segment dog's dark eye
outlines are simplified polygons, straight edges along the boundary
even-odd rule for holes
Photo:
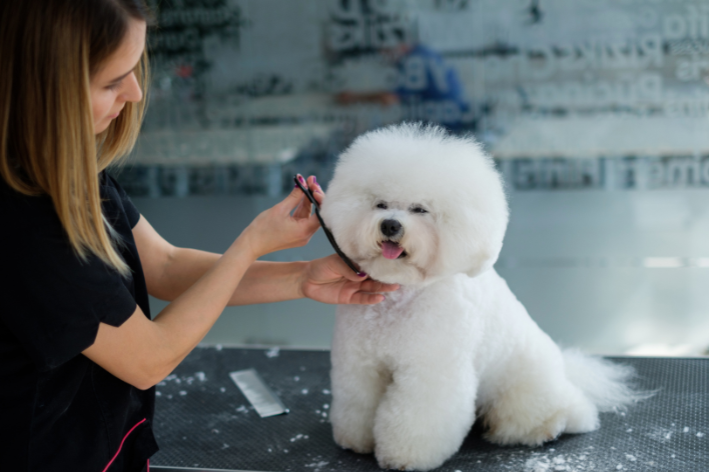
[[[414,213],[418,213],[423,214],[423,213],[427,213],[429,212],[425,209],[421,207],[414,207],[409,210]]]
[[[386,204],[386,203],[381,202],[376,205],[376,208],[381,209],[386,209],[389,207]]]

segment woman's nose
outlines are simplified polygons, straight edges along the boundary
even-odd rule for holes
[[[124,94],[125,101],[135,102],[139,102],[143,97],[143,93],[134,71],[125,79],[127,80],[126,87]]]

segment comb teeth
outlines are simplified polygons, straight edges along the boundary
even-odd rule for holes
[[[229,375],[262,419],[263,418],[288,413],[289,411],[280,400],[263,381],[254,368],[235,372],[231,372]]]

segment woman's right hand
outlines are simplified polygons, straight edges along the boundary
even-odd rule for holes
[[[266,254],[284,249],[305,246],[320,226],[316,215],[311,213],[312,205],[300,189],[296,186],[286,198],[276,205],[258,215],[242,233],[239,239],[244,239],[256,259]],[[307,180],[307,185],[318,203],[322,203],[324,195],[314,176],[310,176]]]

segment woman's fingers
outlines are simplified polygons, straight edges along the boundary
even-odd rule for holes
[[[303,204],[302,210],[298,213],[294,213],[294,217],[297,219],[307,219],[307,225],[305,222],[306,227],[306,231],[312,235],[320,226],[319,221],[314,213],[311,214],[312,210],[312,204],[307,197]],[[317,184],[315,176],[310,176],[306,181],[299,173],[298,178],[304,187],[308,188],[318,203],[321,203],[323,194],[321,188]]]
[[[366,280],[367,274],[362,272],[356,273],[336,254],[332,254],[324,259],[333,275],[339,276],[356,283]]]
[[[375,293],[357,292],[351,297],[350,302],[351,304],[355,304],[370,305],[379,303],[383,301],[385,297],[383,295]]]
[[[361,284],[356,284],[348,283],[348,286],[343,287],[341,298],[339,303],[344,304],[375,304],[379,303],[385,299],[385,295],[374,291],[365,290]]]
[[[296,189],[300,190],[302,198],[298,206],[294,212],[293,211],[293,216],[297,219],[307,218],[311,215],[312,205],[310,201],[307,197],[297,185]],[[303,187],[308,188],[308,182],[298,173],[297,177]]]
[[[349,304],[375,304],[381,302],[385,297],[384,293],[394,291],[400,287],[396,284],[387,284],[367,279],[367,276],[357,276],[335,253],[324,258],[316,259],[310,262],[306,275],[302,280],[301,290],[304,295],[312,299],[326,303]]]
[[[306,181],[299,173],[297,177],[300,180],[304,187],[308,188],[319,205],[322,204],[323,200],[324,194],[315,176],[310,176]],[[303,218],[311,215],[312,208],[312,204],[309,199],[306,198],[302,204],[302,209],[299,207],[293,215],[297,218]]]
[[[295,209],[292,214],[293,218],[299,219],[306,218],[310,216],[310,204],[308,198],[303,195],[300,201]]]
[[[348,304],[354,303],[359,304],[373,304],[380,303],[386,297],[382,293],[397,291],[401,286],[398,284],[388,284],[373,280],[368,278],[367,274],[360,272],[361,275],[356,274],[344,262],[339,256],[333,254],[328,257],[331,270],[342,277],[347,280],[342,288],[341,297],[339,303]]]
[[[385,293],[396,291],[401,287],[397,284],[386,284],[370,280],[357,282],[347,282],[342,291],[342,295],[340,303],[345,304],[376,304],[382,302],[386,297]]]
[[[299,187],[296,184],[292,193],[299,195],[305,199],[300,199],[298,206],[293,210],[292,202],[288,198],[283,202],[288,209],[288,212],[298,219],[305,218],[311,216],[312,208],[312,204]],[[322,204],[324,197],[324,193],[319,185],[315,176],[311,176],[306,180],[299,174],[297,174],[297,178],[304,187],[309,189],[311,193],[314,197],[318,204]],[[286,200],[290,203],[285,204]]]
[[[312,205],[309,200],[298,186],[294,186],[290,194],[282,201],[277,205],[279,214],[288,217],[292,217],[298,222],[303,221],[304,229],[307,233],[313,233],[318,229],[319,225],[316,216],[311,215]],[[304,187],[308,184],[302,176],[297,175]]]
[[[307,181],[308,183],[308,187],[319,205],[322,205],[324,198],[324,192],[320,186],[317,182],[316,176],[310,176]]]
[[[320,225],[316,216],[311,214],[312,205],[300,188],[296,186],[283,200],[271,208],[261,213],[249,226],[249,233],[253,243],[260,255],[262,255],[279,250],[295,247],[300,247],[308,243],[313,234],[317,231]],[[300,176],[305,186],[309,184]]]
[[[281,214],[286,215],[290,215],[297,207],[301,203],[302,199],[308,199],[299,187],[295,186],[291,192],[291,193],[287,195],[285,199],[280,202],[277,206]],[[308,209],[310,204],[308,200]],[[301,179],[303,177],[299,176]]]
[[[395,284],[387,284],[375,280],[369,279],[367,274],[363,272],[356,273],[338,256],[332,254],[332,266],[334,271],[346,279],[357,284],[357,290],[363,292],[391,292],[399,289],[401,285]]]
[[[398,290],[401,286],[397,284],[387,284],[369,279],[363,282],[362,282],[360,290],[367,292],[390,292]]]

